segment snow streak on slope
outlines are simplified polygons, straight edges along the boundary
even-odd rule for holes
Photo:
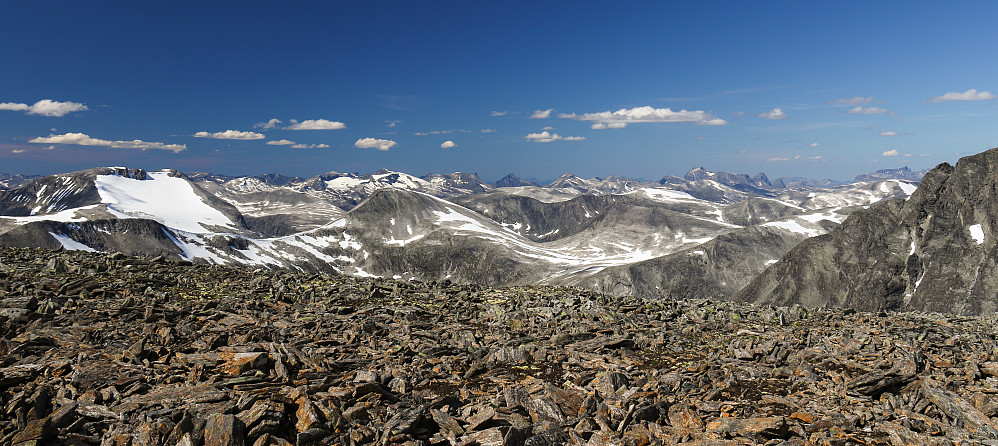
[[[90,252],[96,252],[96,250],[86,245],[76,241],[66,235],[49,232],[49,234],[55,238],[65,249],[70,250],[78,250]]]
[[[14,220],[15,223],[20,224],[42,221],[71,222],[79,222],[86,221],[87,217],[78,216],[76,212],[94,209],[101,205],[92,205],[83,207],[68,209],[53,214],[43,215],[36,215],[20,217],[14,217],[0,216],[1,218]]]
[[[103,203],[107,204],[108,210],[119,218],[148,218],[159,222],[167,227],[193,233],[202,233],[211,231],[204,225],[214,225],[235,228],[234,223],[222,213],[208,205],[195,193],[189,182],[182,178],[171,177],[167,171],[150,172],[147,180],[139,180],[113,175],[96,175],[95,183]]]

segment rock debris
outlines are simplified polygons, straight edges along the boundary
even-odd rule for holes
[[[80,252],[0,249],[0,444],[133,446],[334,445],[705,445],[941,445],[998,444],[998,348],[995,316],[975,317],[760,306],[703,300],[671,301],[606,296],[576,289],[537,286],[500,288],[274,271]]]

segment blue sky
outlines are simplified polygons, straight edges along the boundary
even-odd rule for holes
[[[696,167],[754,174],[850,179],[858,173],[907,165],[919,169],[998,146],[998,26],[998,2],[436,2],[30,2],[6,3],[0,17],[0,172],[47,174],[105,165],[236,174],[279,173],[306,176],[328,171],[368,173],[383,168],[413,173],[476,172],[489,181],[509,173],[548,180],[568,171],[584,177],[618,175],[656,179]]]

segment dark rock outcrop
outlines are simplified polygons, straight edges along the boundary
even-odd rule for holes
[[[993,231],[998,227],[998,148],[960,159],[955,166],[944,163],[929,172],[908,200],[886,200],[853,214],[838,228],[826,235],[807,240],[750,283],[735,299],[741,301],[781,305],[797,303],[808,306],[847,307],[869,311],[888,310],[950,312],[960,314],[989,314],[998,309],[998,244]]]

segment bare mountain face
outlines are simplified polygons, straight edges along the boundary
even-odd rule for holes
[[[883,169],[867,174],[856,176],[854,182],[865,182],[882,180],[887,179],[900,179],[918,182],[922,179],[924,175],[928,172],[928,169],[920,171],[911,171],[906,165],[905,167],[892,169]]]
[[[886,200],[851,215],[843,224],[826,235],[804,241],[754,280],[738,294],[737,300],[780,305],[798,303],[810,306],[843,307],[874,311],[883,310],[947,312],[967,315],[993,313],[998,307],[998,245],[993,234],[998,224],[998,148],[983,153],[963,158],[954,166],[945,163],[926,173],[919,187],[908,200]]]
[[[575,285],[609,293],[637,294],[643,297],[730,297],[799,242],[831,231],[852,212],[887,198],[905,198],[917,187],[911,182],[894,179],[829,187],[776,187],[767,178],[694,169],[683,178],[665,177],[660,183],[615,177],[584,179],[568,173],[544,187],[509,176],[494,186],[469,173],[416,176],[384,170],[365,175],[333,172],[306,178],[271,175],[236,177],[199,173],[188,175],[172,170],[149,172],[119,168],[102,168],[40,178],[0,193],[0,245],[122,252],[220,264],[237,264],[308,271],[496,285],[547,283]]]

